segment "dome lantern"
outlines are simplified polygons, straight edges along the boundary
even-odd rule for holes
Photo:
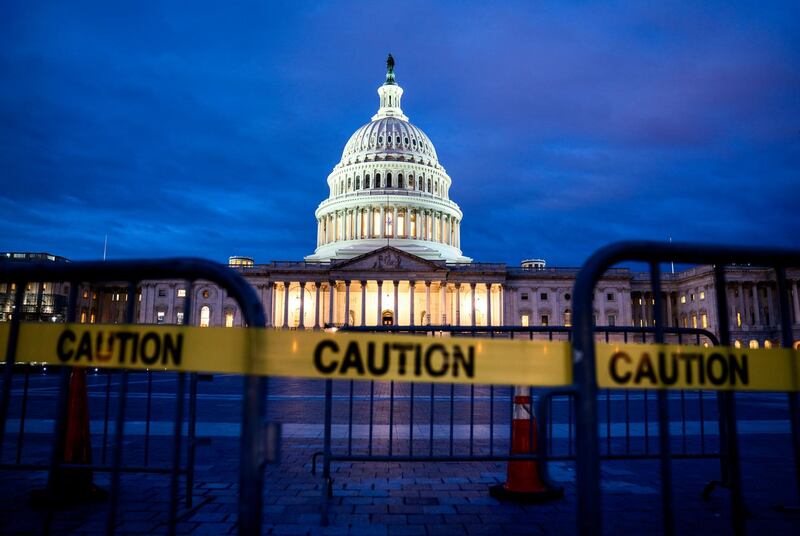
[[[396,82],[394,72],[395,61],[390,53],[387,59],[387,67],[386,80],[384,84],[378,88],[378,92],[380,99],[380,106],[378,112],[372,118],[373,121],[386,117],[396,117],[404,121],[409,121],[408,117],[403,114],[400,104],[403,90]]]

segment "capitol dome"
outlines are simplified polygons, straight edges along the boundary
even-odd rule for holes
[[[462,255],[460,248],[460,225],[463,215],[457,204],[448,198],[452,180],[439,162],[434,145],[423,131],[411,123],[400,107],[403,90],[395,81],[393,57],[388,56],[386,82],[378,88],[380,103],[379,109],[370,122],[357,129],[346,143],[340,160],[328,177],[329,197],[319,205],[315,213],[318,224],[317,248],[314,254],[306,257],[307,261],[325,262],[351,258],[384,246],[389,245],[429,260],[441,260],[451,263],[467,263],[472,260]]]

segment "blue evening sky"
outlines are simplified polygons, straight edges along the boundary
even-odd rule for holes
[[[0,38],[0,250],[48,251],[75,259],[99,258],[108,233],[110,258],[191,255],[223,261],[231,254],[255,256],[257,262],[301,258],[315,250],[315,208],[327,195],[326,179],[350,134],[375,114],[386,53],[395,55],[405,114],[430,136],[453,182],[451,197],[463,208],[462,249],[478,261],[518,263],[524,257],[545,257],[551,265],[578,265],[596,248],[612,240],[640,238],[800,247],[800,2],[639,2],[630,4],[574,2],[206,2],[3,2]]]

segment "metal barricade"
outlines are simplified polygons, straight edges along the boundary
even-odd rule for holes
[[[516,460],[539,460],[543,479],[549,481],[546,469],[547,460],[574,460],[576,456],[574,394],[571,390],[530,389],[530,396],[538,395],[535,423],[537,430],[537,450],[526,454],[511,454],[510,444],[513,406],[512,386],[442,385],[375,381],[325,380],[323,450],[313,454],[312,471],[315,475],[321,457],[323,485],[322,510],[324,524],[328,498],[332,495],[331,462],[498,462]],[[606,449],[600,456],[610,459],[645,459],[658,457],[657,451],[650,448],[649,420],[655,396],[646,392],[624,393],[619,400],[607,390],[597,395],[597,404],[605,408]],[[449,326],[344,326],[341,331],[526,340],[570,340],[572,329],[564,326],[497,326],[475,327]],[[716,419],[719,415],[710,415],[706,406],[715,402],[713,394],[689,394],[676,392],[683,410],[675,425],[680,426],[683,449],[677,456],[685,458],[719,458],[719,446],[711,443],[705,428],[706,418]],[[596,333],[606,341],[633,342],[651,342],[655,335],[654,328],[627,326],[596,326]],[[671,328],[666,332],[679,343],[718,345],[717,337],[707,330],[691,328]],[[688,445],[686,406],[700,413],[700,444]],[[631,415],[644,413],[644,433],[631,427]],[[622,405],[624,413],[620,422],[612,424],[618,416],[612,407]],[[634,436],[643,435],[643,445],[635,445]],[[554,430],[558,430],[559,439],[554,438]]]
[[[576,422],[577,448],[576,468],[577,472],[578,506],[577,522],[580,535],[602,533],[602,520],[600,463],[601,455],[598,428],[599,408],[597,402],[598,390],[595,357],[596,329],[593,325],[593,300],[595,285],[609,268],[621,262],[643,262],[648,264],[653,297],[654,343],[664,343],[667,330],[664,326],[662,307],[662,275],[660,263],[713,264],[717,314],[721,346],[731,346],[727,299],[725,288],[725,265],[748,264],[775,269],[781,324],[781,346],[791,349],[792,333],[786,272],[787,268],[800,266],[800,252],[776,249],[742,248],[655,242],[620,242],[600,249],[588,259],[579,272],[574,287],[573,369],[577,404]],[[745,534],[745,508],[742,492],[734,392],[720,391],[718,395],[720,410],[721,454],[722,483],[731,490],[731,520],[734,533]],[[661,478],[661,505],[664,534],[675,534],[675,526],[672,483],[668,393],[661,388],[656,394],[658,417],[658,455]],[[796,485],[800,489],[800,410],[797,393],[789,393],[788,400],[792,432]]]
[[[105,378],[103,430],[100,461],[82,465],[66,464],[60,460],[67,423],[67,403],[70,386],[70,367],[54,366],[60,370],[55,407],[55,424],[47,462],[25,463],[22,454],[26,439],[26,423],[31,372],[39,372],[44,367],[28,364],[15,365],[20,325],[20,313],[11,317],[0,401],[0,454],[4,446],[12,397],[16,395],[14,375],[22,374],[19,420],[13,462],[0,465],[0,470],[48,471],[43,533],[51,532],[54,519],[55,472],[77,468],[110,473],[106,533],[115,533],[119,516],[120,478],[122,473],[157,473],[170,475],[169,509],[167,527],[168,533],[175,534],[178,518],[180,476],[185,478],[187,506],[191,506],[194,473],[196,408],[198,374],[123,370],[102,372],[96,378]],[[247,327],[264,327],[265,313],[255,291],[239,274],[225,266],[204,259],[177,259],[59,263],[0,263],[0,283],[15,284],[14,311],[21,312],[25,285],[32,282],[62,282],[69,285],[69,296],[64,319],[67,323],[76,322],[79,285],[123,285],[125,297],[124,324],[135,324],[138,283],[148,280],[185,280],[191,289],[196,281],[210,282],[225,290],[239,305]],[[264,461],[262,434],[266,413],[266,378],[248,375],[244,377],[241,431],[238,524],[240,534],[258,533],[261,529]],[[152,381],[155,373],[174,377],[175,403],[171,440],[172,449],[169,464],[152,463],[151,449]],[[130,378],[138,378],[146,382],[143,459],[141,464],[122,463]],[[191,291],[184,298],[184,325],[192,325]],[[110,402],[113,393],[118,399],[115,419],[111,419]],[[184,414],[189,376],[188,420]],[[112,377],[119,381],[118,392],[112,393]],[[248,359],[254,361],[256,349],[250,344]],[[182,463],[184,434],[187,442],[185,455],[186,461]]]

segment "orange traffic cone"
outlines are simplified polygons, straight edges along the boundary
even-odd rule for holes
[[[89,426],[88,397],[86,379],[86,372],[84,368],[73,368],[70,375],[65,436],[56,445],[63,447],[60,457],[61,463],[79,465],[90,465],[92,460],[91,451],[91,438]],[[75,467],[63,468],[59,467],[53,472],[50,490],[37,490],[31,495],[33,504],[68,505],[94,501],[101,501],[106,499],[108,493],[93,484],[93,474],[91,468]]]
[[[490,495],[497,498],[529,503],[537,503],[555,499],[563,496],[563,488],[554,487],[539,474],[538,461],[532,460],[519,461],[513,460],[508,462],[506,483],[490,487]],[[533,407],[531,397],[526,392],[529,388],[514,386],[514,406],[512,426],[511,454],[530,454],[536,451],[537,434],[535,414],[532,419]]]

